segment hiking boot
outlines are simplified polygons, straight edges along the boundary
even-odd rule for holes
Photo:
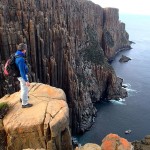
[[[34,105],[29,103],[25,105],[22,105],[22,108],[28,108],[33,106]]]
[[[20,97],[20,102],[22,102],[22,99]],[[29,95],[28,98],[29,100]]]

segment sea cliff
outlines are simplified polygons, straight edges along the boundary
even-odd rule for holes
[[[45,83],[63,89],[66,93],[70,116],[70,124],[72,128],[72,132],[77,133],[83,132],[89,128],[93,122],[93,118],[96,114],[96,109],[93,105],[93,103],[104,99],[116,99],[126,97],[127,95],[126,91],[122,88],[122,79],[118,78],[110,64],[107,62],[115,56],[116,52],[123,48],[130,48],[129,37],[125,29],[125,24],[119,21],[119,16],[118,9],[114,8],[102,8],[101,6],[97,5],[90,1],[82,0],[62,0],[60,1],[54,0],[2,0],[0,2],[0,82],[1,80],[0,89],[0,97],[1,97],[8,93],[12,93],[20,89],[17,80],[13,78],[5,78],[2,72],[5,63],[11,53],[15,52],[17,44],[24,42],[28,44],[27,57],[29,63],[30,73],[29,75],[30,81]]]

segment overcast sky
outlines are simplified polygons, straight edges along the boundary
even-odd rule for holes
[[[103,7],[112,7],[119,8],[119,13],[120,13],[123,14],[121,13],[135,14],[150,15],[150,4],[147,2],[150,2],[150,0],[90,0],[92,1],[97,4],[98,4]]]

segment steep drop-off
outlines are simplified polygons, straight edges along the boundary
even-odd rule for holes
[[[122,48],[126,48],[130,47],[128,39],[128,35],[125,30],[125,25],[119,21],[118,13],[118,9],[112,8],[108,8],[104,9],[90,1],[82,0],[4,0],[0,0],[0,65],[1,63],[0,72],[0,97],[8,93],[18,90],[18,83],[15,79],[9,78],[6,79],[3,75],[2,70],[4,63],[10,54],[11,53],[15,52],[17,44],[24,42],[28,44],[27,56],[30,66],[31,72],[29,76],[31,81],[42,82],[63,89],[67,96],[67,102],[69,106],[70,114],[70,121],[73,132],[84,132],[87,128],[91,126],[96,110],[92,103],[104,99],[109,99],[113,98],[116,99],[126,96],[126,91],[122,87],[122,80],[117,77],[112,67],[108,64],[108,60],[115,56],[116,51]]]

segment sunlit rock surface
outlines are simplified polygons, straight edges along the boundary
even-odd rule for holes
[[[34,149],[38,149],[43,148],[47,150],[72,150],[72,146],[69,125],[69,111],[68,106],[66,102],[66,97],[64,92],[60,89],[43,84],[39,83],[32,83],[30,87],[29,96],[29,102],[33,104],[33,106],[29,108],[22,108],[20,101],[20,92],[17,92],[9,96],[7,95],[0,100],[0,102],[7,102],[10,107],[10,109],[3,119],[3,125],[0,125],[0,135],[0,139],[3,140],[8,150],[18,150],[30,148]],[[2,128],[4,132],[1,132]]]

